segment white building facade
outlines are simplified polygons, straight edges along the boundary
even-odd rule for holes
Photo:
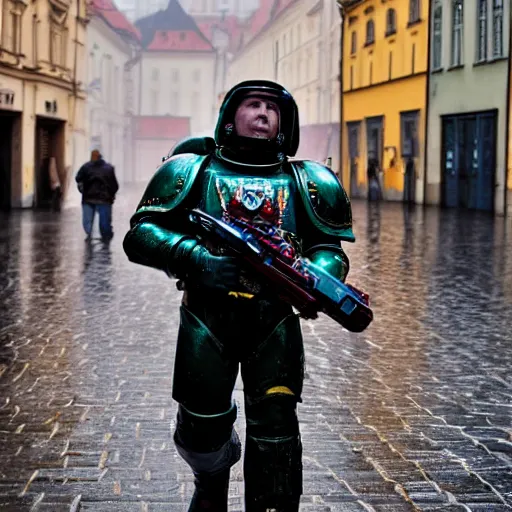
[[[228,88],[241,80],[261,78],[277,81],[286,87],[294,97],[298,105],[302,136],[298,156],[325,160],[331,157],[333,170],[339,171],[339,141],[340,95],[339,81],[340,67],[340,42],[341,20],[336,2],[313,1],[309,2],[303,1],[275,2],[271,0],[263,0],[259,11],[254,16],[261,26],[255,33],[248,33],[243,47],[230,60],[228,74]]]
[[[132,132],[132,119],[137,113],[137,102],[140,59],[140,51],[136,29],[128,25],[124,30],[119,27],[113,27],[108,20],[108,14],[98,10],[92,18],[88,28],[88,108],[87,115],[89,130],[89,141],[90,149],[99,149],[106,160],[114,166],[119,183],[131,182],[133,175]]]
[[[192,18],[183,9],[177,0],[170,0],[166,9],[137,21],[136,26],[140,31],[143,49],[140,71],[140,92],[138,100],[139,117],[136,138],[136,145],[138,175],[136,179],[145,180],[147,176],[178,141],[186,136],[208,133],[212,133],[215,120],[214,104],[216,53],[211,43],[202,33]]]

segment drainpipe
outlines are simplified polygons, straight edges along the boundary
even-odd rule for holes
[[[77,70],[78,58],[78,37],[80,18],[81,0],[77,0],[77,11],[75,19],[75,34],[74,57],[73,69],[72,86],[73,107],[72,110],[71,120],[73,128],[73,132],[71,135],[71,142],[72,154],[71,165],[69,171],[69,176],[66,172],[66,166],[64,161],[64,173],[65,185],[63,188],[63,201],[71,182],[71,177],[73,172],[76,167],[76,118],[78,95]],[[69,124],[69,118],[68,120],[68,126]]]
[[[339,179],[342,184],[343,182],[343,166],[344,162],[343,158],[344,124],[344,83],[343,79],[344,63],[343,56],[344,58],[344,32],[345,10],[340,0],[338,0],[337,3],[339,9],[339,13],[341,21],[340,30],[340,52],[339,75],[339,81],[340,109],[339,113],[340,123],[340,135],[339,154]]]
[[[423,178],[424,185],[423,192],[423,207],[425,207],[427,203],[428,168],[428,124],[429,114],[430,92],[431,70],[431,50],[433,23],[431,13],[431,2],[428,2],[428,23],[427,46],[427,69],[426,86],[425,111],[424,134],[424,144],[423,148],[424,152],[423,165],[424,165]]]
[[[508,214],[508,186],[510,158],[509,157],[509,151],[512,151],[512,148],[509,148],[510,142],[510,132],[511,114],[510,110],[512,106],[510,101],[512,92],[511,90],[512,82],[512,32],[511,34],[512,26],[512,10],[509,5],[509,28],[508,67],[507,85],[506,92],[507,96],[506,101],[506,107],[505,146],[505,172],[504,195],[504,217],[506,218]]]
[[[135,131],[134,127],[138,115],[137,111],[136,102],[137,100],[134,93],[132,97],[133,104],[131,105],[132,111],[129,117],[129,126],[131,145],[130,151],[131,155],[130,174],[130,182],[135,182],[136,154],[136,148]],[[142,50],[138,43],[139,42],[128,42],[131,52],[131,57],[124,65],[124,70],[130,73],[136,64],[140,63],[142,54]],[[136,81],[132,74],[131,78],[132,82],[131,86],[134,88]],[[141,86],[139,83],[139,91],[140,93]],[[126,112],[126,103],[125,105],[125,114]]]

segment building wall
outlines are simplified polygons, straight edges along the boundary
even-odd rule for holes
[[[146,52],[143,56],[141,68],[141,81],[142,93],[140,97],[140,115],[165,115],[187,117],[191,118],[191,133],[212,132],[215,120],[214,103],[214,85],[215,53],[156,53]]]
[[[443,9],[441,66],[430,75],[429,114],[428,118],[427,179],[426,202],[432,204],[439,204],[441,200],[441,173],[442,115],[498,109],[497,150],[495,205],[495,213],[504,213],[506,135],[506,107],[509,94],[507,90],[508,64],[506,58],[508,54],[510,3],[504,1],[504,58],[491,60],[492,26],[489,19],[488,30],[488,59],[484,62],[477,62],[477,46],[478,42],[477,25],[477,0],[466,0],[464,4],[463,47],[462,64],[458,66],[451,66],[451,37],[452,17],[451,2],[446,0],[441,2]],[[488,1],[488,13],[492,13],[492,1]]]
[[[357,90],[344,94],[344,123],[360,121],[360,140],[357,179],[357,187],[362,195],[365,195],[367,187],[367,163],[368,159],[366,139],[367,119],[377,116],[383,116],[383,149],[382,162],[384,193],[384,198],[390,200],[402,200],[404,185],[405,161],[400,155],[401,143],[401,113],[420,110],[418,122],[419,153],[415,160],[417,171],[420,177],[423,169],[424,127],[426,123],[424,103],[426,80],[425,75],[420,75],[401,81],[389,82],[368,90]],[[344,150],[343,183],[350,189],[350,181],[347,128],[345,124],[343,131]],[[416,183],[417,200],[421,201],[422,188],[418,191],[421,184]]]
[[[361,121],[357,182],[357,188],[364,194],[367,188],[367,163],[366,118],[383,115],[383,150],[380,156],[385,199],[400,200],[403,195],[405,166],[406,162],[401,153],[402,142],[401,113],[418,110],[418,148],[414,161],[416,172],[415,194],[417,203],[421,201],[422,195],[424,134],[426,101],[428,37],[428,2],[419,2],[419,17],[412,16],[409,0],[399,0],[384,4],[375,0],[365,0],[346,7],[344,15],[343,92],[343,124],[342,128],[343,160],[343,182],[350,191],[350,165],[347,122]],[[395,9],[394,28],[389,22],[389,9]],[[374,29],[373,41],[368,36],[372,21]]]
[[[84,157],[86,146],[85,113],[85,93],[81,86],[85,81],[85,50],[86,16],[85,3],[79,4],[81,11],[77,12],[77,3],[70,4],[66,15],[61,15],[61,2],[56,9],[53,0],[37,0],[28,4],[4,0],[2,4],[2,18],[5,23],[0,23],[0,88],[14,93],[13,104],[1,104],[0,109],[21,113],[19,140],[13,145],[11,203],[12,207],[32,207],[35,201],[37,174],[40,170],[36,161],[36,128],[38,120],[50,120],[63,122],[62,139],[59,148],[53,148],[58,154],[58,169],[63,186],[67,187],[71,182],[70,177]],[[18,30],[12,30],[15,22]]]
[[[89,149],[99,148],[105,159],[115,166],[119,183],[130,181],[133,174],[133,167],[131,131],[131,116],[135,113],[137,88],[135,83],[139,78],[138,68],[124,69],[130,60],[136,56],[136,48],[111,29],[100,17],[94,17],[88,27],[88,91],[87,118],[89,129]]]
[[[293,3],[284,11],[266,28],[255,36],[245,35],[246,43],[238,54],[232,57],[228,67],[227,84],[228,89],[242,80],[255,79],[267,79],[279,82],[290,91],[298,105],[300,126],[339,124],[340,112],[339,76],[340,62],[340,43],[341,21],[336,2],[312,2],[298,1]],[[339,171],[339,150],[334,154],[330,154],[332,170]]]
[[[309,2],[297,2],[280,15],[270,26],[248,42],[242,50],[230,61],[228,73],[228,89],[240,81],[258,78],[277,81],[286,87],[292,94],[299,107],[300,124],[312,124],[332,121],[331,115],[328,119],[322,119],[322,112],[318,107],[320,100],[320,65],[332,59],[320,59],[319,49],[321,44],[322,24],[321,10],[309,15],[308,14],[314,4]],[[339,44],[333,47],[339,49]]]

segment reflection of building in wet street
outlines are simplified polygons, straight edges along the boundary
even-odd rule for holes
[[[63,190],[67,188],[72,170],[85,156],[87,149],[85,126],[85,95],[81,84],[85,83],[85,48],[86,10],[84,2],[61,2],[57,0],[39,0],[28,2],[6,0],[1,4],[2,16],[0,44],[0,170],[1,208],[18,207],[46,207],[50,205],[52,196],[49,175],[49,163],[52,156],[56,160],[58,176]]]
[[[87,78],[88,90],[88,120],[90,143],[90,149],[99,149],[106,160],[115,166],[118,181],[122,184],[133,179],[135,173],[134,152],[132,141],[132,125],[134,116],[137,112],[137,97],[139,92],[140,64],[140,33],[124,16],[116,7],[112,0],[93,0],[90,6],[92,16],[87,31],[88,74]]]
[[[502,511],[511,507],[510,386],[512,306],[505,283],[512,275],[512,240],[506,237],[508,220],[474,212],[421,209],[355,200],[352,206],[357,243],[344,245],[353,264],[347,280],[370,293],[375,319],[369,329],[361,334],[349,333],[323,314],[315,321],[303,321],[307,374],[298,410],[304,446],[304,509],[309,512],[360,511],[404,512],[442,510]],[[177,405],[171,394],[181,294],[164,272],[129,262],[122,248],[122,233],[142,193],[143,184],[126,194],[113,211],[117,235],[108,247],[99,242],[84,245],[78,208],[68,209],[65,216],[46,212],[16,212],[0,217],[0,511],[184,511],[194,490],[193,474],[176,452],[172,438]],[[243,462],[234,465],[230,490],[230,511],[243,509]],[[241,382],[233,395],[240,409],[236,425],[243,439],[245,420]]]
[[[367,167],[370,160],[375,160],[383,174],[383,194],[385,199],[402,199],[404,190],[407,186],[413,199],[422,199],[423,153],[424,130],[426,115],[426,100],[429,3],[416,0],[399,0],[392,4],[382,4],[367,0],[346,0],[344,4],[343,95],[343,140],[344,146],[343,178],[352,197],[366,196],[367,190]]]
[[[429,111],[427,131],[426,203],[482,210],[503,214],[505,208],[507,136],[507,105],[509,100],[508,65],[510,22],[510,1],[498,0],[445,1],[437,0],[432,3],[432,16],[433,34],[431,44],[431,70],[429,92]]]

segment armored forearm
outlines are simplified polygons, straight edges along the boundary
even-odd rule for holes
[[[140,219],[127,234],[123,242],[123,247],[130,261],[162,270],[171,277],[182,278],[188,274],[191,261],[190,255],[198,243],[194,237],[167,229],[156,224],[150,218]]]
[[[318,245],[320,246],[313,247],[305,254],[312,262],[321,267],[332,276],[344,282],[348,274],[350,266],[348,257],[340,246],[330,245]]]

